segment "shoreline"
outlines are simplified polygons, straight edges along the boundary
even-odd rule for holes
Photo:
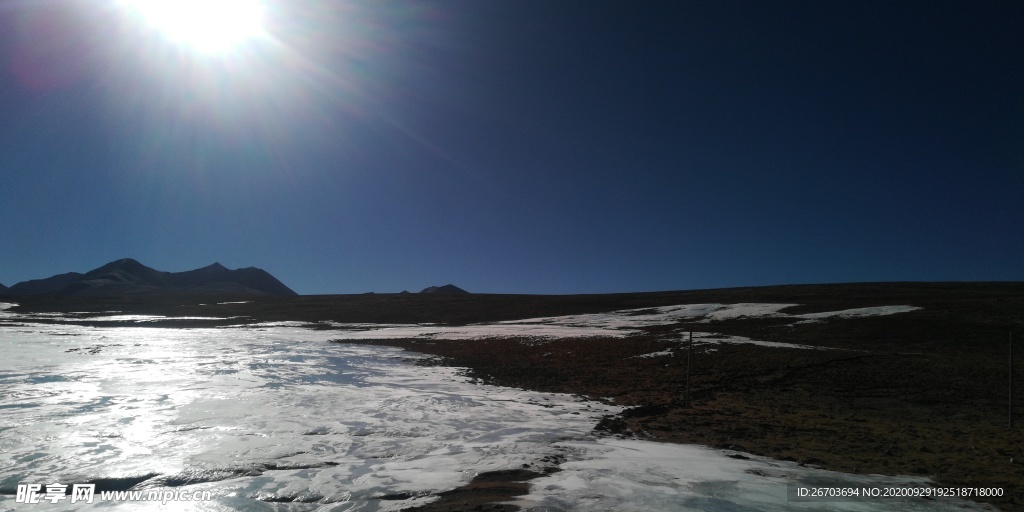
[[[434,356],[422,363],[465,368],[466,375],[482,383],[546,392],[557,392],[583,396],[592,400],[611,399],[615,405],[629,407],[622,414],[607,416],[594,427],[597,434],[633,436],[639,439],[732,450],[844,473],[927,477],[938,487],[1003,488],[1003,497],[972,499],[1005,510],[1024,510],[1024,494],[1019,484],[1024,481],[1024,467],[1019,460],[1010,463],[1012,452],[1000,446],[1021,446],[1024,436],[996,423],[997,417],[970,410],[952,410],[944,404],[923,406],[889,395],[855,397],[840,386],[829,386],[827,376],[813,376],[803,368],[832,368],[828,373],[858,371],[880,359],[887,360],[883,374],[909,363],[891,354],[841,354],[836,352],[741,345],[704,346],[694,357],[692,407],[687,409],[682,402],[685,359],[671,343],[649,336],[624,339],[555,339],[526,344],[514,339],[461,340],[385,340],[336,342],[385,345]],[[482,501],[478,485],[453,490],[453,497],[474,494],[473,507],[460,508],[462,502],[444,498],[435,505],[412,510],[472,510],[483,502],[490,506],[509,500],[507,487],[492,496],[495,501]],[[936,422],[933,409],[946,410],[946,422]],[[660,357],[635,357],[659,350],[674,354]]]

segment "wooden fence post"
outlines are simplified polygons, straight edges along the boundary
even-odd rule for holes
[[[686,379],[686,384],[685,401],[684,405],[687,409],[691,407],[690,384],[691,365],[692,349],[693,338],[692,327],[689,333],[689,340],[687,356]]]

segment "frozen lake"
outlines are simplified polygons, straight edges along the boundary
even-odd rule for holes
[[[385,347],[331,343],[339,334],[373,332],[373,325],[341,331],[315,330],[287,324],[211,328],[95,327],[43,323],[0,311],[0,510],[67,510],[89,508],[125,510],[398,510],[431,501],[431,494],[459,487],[481,472],[528,467],[538,471],[559,459],[561,470],[531,481],[531,493],[516,502],[525,509],[550,510],[989,510],[962,500],[883,499],[819,502],[790,500],[792,485],[886,486],[925,483],[922,478],[845,475],[757,457],[729,458],[730,452],[700,447],[591,436],[591,430],[601,416],[620,410],[616,407],[561,395],[473,384],[450,368],[416,366],[415,355]],[[210,501],[151,503],[96,499],[94,503],[16,504],[18,484],[91,483],[106,489],[210,491]],[[507,336],[512,323],[502,323],[493,331]],[[542,320],[518,325],[544,325]]]

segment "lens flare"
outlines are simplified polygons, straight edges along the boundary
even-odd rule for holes
[[[262,35],[264,9],[260,0],[125,0],[121,3],[136,13],[147,23],[174,43],[189,46],[203,53],[221,53],[232,50],[239,45]]]

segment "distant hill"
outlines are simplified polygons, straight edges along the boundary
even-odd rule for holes
[[[418,293],[431,294],[468,294],[468,292],[451,284],[449,284],[442,286],[433,286],[426,288]]]
[[[5,294],[8,290],[8,287],[7,287],[2,284],[0,284],[0,295],[1,295]]]
[[[155,270],[129,258],[125,258],[107,264],[84,274],[74,272],[18,283],[8,289],[5,293],[16,296],[41,295],[108,296],[125,295],[195,294],[286,295],[298,295],[266,271],[253,267],[231,270],[217,263],[198,269],[182,272],[167,272]]]

